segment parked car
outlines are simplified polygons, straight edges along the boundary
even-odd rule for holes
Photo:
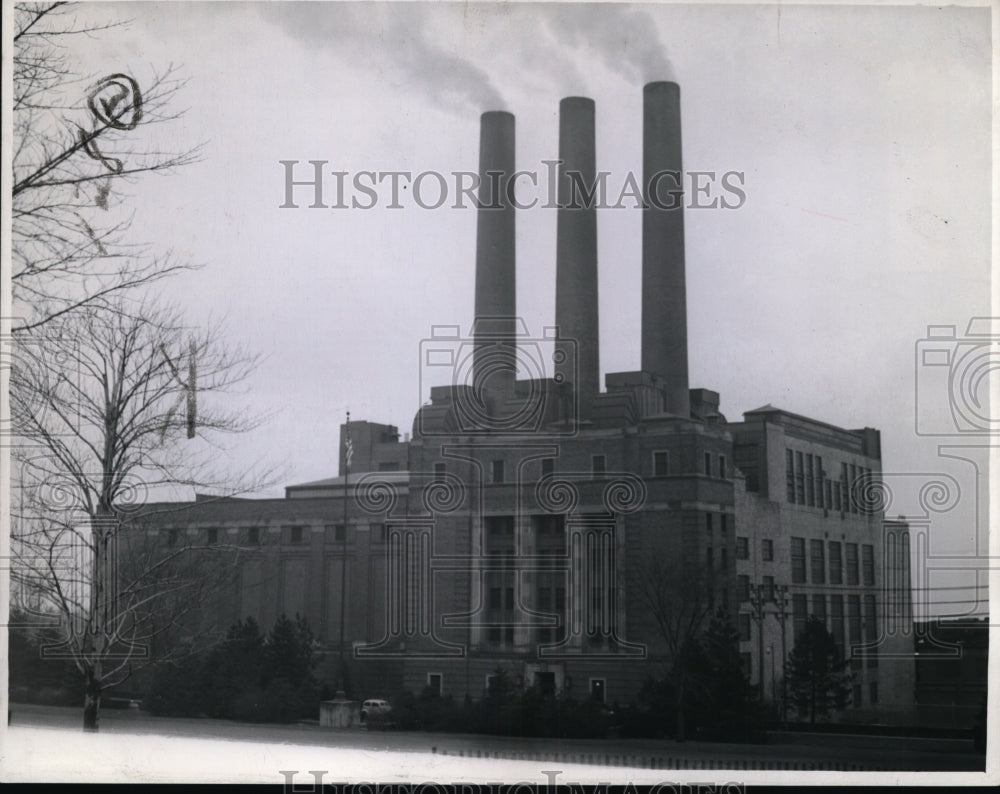
[[[368,699],[363,702],[361,709],[361,723],[367,723],[370,717],[375,716],[377,717],[388,713],[391,709],[389,702],[383,699]]]

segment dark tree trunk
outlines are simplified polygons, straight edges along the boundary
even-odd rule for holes
[[[810,723],[815,724],[816,713],[817,685],[815,675],[811,677],[810,686]]]
[[[685,672],[682,665],[678,678],[676,702],[676,723],[675,738],[677,742],[684,742],[686,738],[685,705]]]
[[[96,732],[99,730],[99,714],[101,694],[101,688],[100,683],[92,674],[87,677],[84,702],[83,725],[83,731]]]

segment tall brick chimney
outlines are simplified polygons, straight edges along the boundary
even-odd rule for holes
[[[683,207],[683,192],[680,101],[680,88],[675,82],[653,82],[644,86],[643,167],[642,281],[641,357],[643,370],[659,378],[663,385],[666,412],[688,418],[690,414],[688,374]]]
[[[473,378],[476,389],[496,395],[513,395],[516,369],[515,209],[508,196],[508,182],[515,169],[515,120],[513,114],[503,111],[490,111],[482,114],[479,165],[480,183],[478,197],[475,302]]]
[[[560,338],[572,340],[576,345],[563,345],[564,361],[556,364],[555,373],[571,384],[576,394],[579,418],[588,419],[594,398],[599,393],[599,335],[598,310],[596,197],[589,195],[595,188],[595,111],[593,99],[569,96],[560,101],[559,158],[562,162],[559,168],[556,267],[556,322]]]

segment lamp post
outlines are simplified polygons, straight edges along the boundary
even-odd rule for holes
[[[958,729],[962,705],[962,690],[964,667],[964,640],[957,640],[958,649],[957,672],[955,683],[955,691],[953,697],[953,726]]]
[[[784,667],[787,658],[786,635],[787,602],[788,596],[788,586],[781,584],[774,587],[775,600],[777,607],[776,616],[780,622],[781,634],[782,667],[783,671],[781,702],[781,718],[783,724],[787,722],[787,678]]]
[[[339,631],[339,653],[340,683],[339,692],[343,692],[343,697],[347,698],[346,662],[344,654],[345,636],[346,577],[347,538],[348,522],[348,479],[353,448],[350,432],[350,412],[347,410],[345,429],[346,436],[345,451],[344,482],[343,511],[343,530],[341,548],[341,570],[340,574],[341,582]]]
[[[763,698],[764,692],[764,682],[763,641],[765,592],[762,585],[753,583],[750,587],[751,616],[757,625],[758,654],[757,652],[758,675],[757,680],[760,697]]]
[[[776,693],[775,663],[773,643],[768,645],[768,654],[770,658],[771,666],[771,681],[772,685],[771,692],[771,698],[773,703]]]

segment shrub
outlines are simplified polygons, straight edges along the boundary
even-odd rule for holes
[[[264,689],[260,687],[253,688],[236,694],[229,704],[228,709],[232,718],[237,720],[251,722],[262,722],[267,721],[267,695]]]
[[[319,700],[319,689],[313,671],[315,664],[312,634],[306,622],[297,616],[294,621],[282,615],[265,638],[254,620],[249,618],[230,627],[224,640],[208,653],[193,657],[180,664],[161,667],[154,676],[146,706],[152,713],[165,716],[207,716],[257,722],[290,722],[303,717],[315,717]]]
[[[164,665],[158,668],[152,680],[150,691],[145,701],[146,707],[153,715],[164,716],[198,716],[205,711],[204,697],[201,678],[202,658],[195,657],[182,664],[176,665]]]
[[[391,699],[391,712],[395,725],[402,730],[417,730],[422,728],[417,706],[417,698],[411,691],[401,691]]]

